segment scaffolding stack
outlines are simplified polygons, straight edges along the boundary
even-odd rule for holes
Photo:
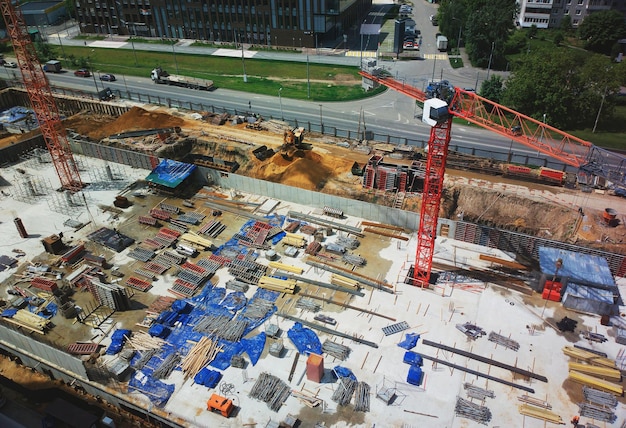
[[[96,279],[92,279],[88,284],[88,288],[99,304],[106,306],[117,311],[129,310],[131,307],[131,302],[132,292],[127,288],[114,284],[105,284]]]

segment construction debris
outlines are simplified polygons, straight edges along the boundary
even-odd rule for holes
[[[355,395],[354,400],[355,398],[355,411],[369,412],[370,408],[370,387],[367,383],[363,382],[359,382],[356,386]]]
[[[583,393],[585,400],[591,403],[603,406],[608,406],[614,408],[617,406],[618,402],[617,398],[612,394],[602,391],[585,386],[583,386]]]
[[[476,339],[481,337],[485,335],[486,333],[482,328],[476,325],[467,322],[464,324],[456,324],[456,328],[467,336],[472,339]]]
[[[593,420],[607,422],[613,424],[617,419],[616,414],[611,410],[605,407],[594,404],[588,403],[578,403],[580,415],[586,417],[593,419]]]
[[[488,336],[488,340],[512,350],[517,351],[519,350],[519,343],[516,341],[501,335],[492,331]]]
[[[322,346],[322,351],[327,354],[336,358],[343,361],[347,359],[351,350],[349,347],[337,343],[326,339]]]
[[[339,377],[338,387],[335,390],[331,398],[334,401],[339,405],[342,406],[349,404],[356,389],[358,382],[355,380],[348,377]]]
[[[495,394],[494,391],[489,390],[478,387],[469,383],[464,383],[464,388],[469,398],[474,398],[483,401],[487,398],[495,398]]]

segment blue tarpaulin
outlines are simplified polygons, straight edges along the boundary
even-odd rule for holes
[[[287,333],[288,337],[296,347],[299,353],[305,355],[312,353],[322,355],[322,346],[318,337],[314,331],[308,328],[303,327],[302,323],[296,322],[292,328]]]
[[[257,335],[249,339],[241,339],[241,343],[244,350],[250,358],[251,362],[253,366],[257,363],[262,353],[265,346],[266,339],[266,335],[263,331]]]
[[[209,369],[205,367],[198,372],[194,378],[194,382],[197,384],[203,385],[209,388],[214,388],[219,382],[222,376],[220,372],[213,370]]]
[[[411,365],[422,366],[423,364],[423,360],[422,356],[416,353],[411,351],[407,351],[404,355],[403,360],[404,363]]]
[[[167,384],[159,380],[152,378],[151,373],[143,370],[137,371],[131,379],[128,386],[129,391],[136,390],[146,395],[155,406],[159,407],[163,407],[168,401],[175,389],[174,385]]]
[[[411,365],[408,372],[407,377],[407,382],[410,384],[418,386],[422,383],[423,373],[422,368],[416,365]]]
[[[120,352],[126,340],[126,337],[130,337],[132,332],[127,329],[118,329],[112,334],[111,339],[112,341],[109,347],[107,348],[106,353],[108,355],[112,355],[116,354]]]
[[[333,371],[338,378],[348,378],[357,381],[357,379],[353,372],[348,368],[341,366],[338,365],[333,368]]]
[[[163,159],[159,165],[146,177],[146,181],[165,186],[165,187],[174,188],[181,184],[196,169],[196,165],[181,162],[168,159]]]
[[[420,335],[416,333],[410,333],[406,334],[405,339],[399,343],[398,342],[398,346],[403,348],[409,350],[415,347],[420,337]]]
[[[538,251],[539,261],[541,272],[549,276],[557,275],[567,277],[569,282],[575,282],[581,284],[594,285],[612,288],[615,283],[606,259],[603,257],[593,255],[578,253],[561,249],[546,247],[539,247]],[[557,270],[556,263],[558,259],[561,259],[561,266]]]

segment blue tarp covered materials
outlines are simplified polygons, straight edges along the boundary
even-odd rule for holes
[[[131,379],[128,386],[129,392],[136,390],[146,395],[155,406],[159,407],[163,407],[168,401],[175,389],[175,385],[166,384],[159,380],[152,378],[151,372],[142,371],[137,371]]]
[[[120,352],[126,340],[126,337],[130,337],[131,331],[127,329],[117,329],[111,336],[112,341],[109,347],[107,348],[106,353],[108,355],[112,355],[116,354]]]
[[[604,289],[587,286],[571,282],[567,284],[567,289],[563,295],[562,302],[564,307],[578,311],[587,313],[591,313],[599,315],[617,315],[619,307],[615,304],[613,291]]]
[[[403,360],[404,363],[417,366],[422,366],[423,364],[423,360],[422,356],[416,353],[411,351],[407,351],[404,355]]]
[[[175,188],[183,182],[196,169],[196,165],[176,161],[168,159],[164,159],[157,167],[153,169],[151,173],[146,177],[146,181],[161,185],[170,188]]]
[[[257,363],[263,351],[265,345],[266,339],[266,335],[263,331],[257,335],[249,339],[241,339],[240,342],[244,350],[248,355],[250,359],[253,366]]]
[[[352,380],[357,381],[357,379],[353,372],[348,368],[341,366],[338,365],[333,368],[333,371],[338,378],[348,378]]]
[[[18,309],[16,308],[9,308],[5,310],[1,313],[2,318],[3,317],[11,318],[17,313]]]
[[[322,354],[322,346],[318,337],[314,331],[305,327],[300,323],[296,322],[292,328],[287,333],[288,337],[296,347],[299,353],[305,355],[312,353],[320,355]]]
[[[225,297],[221,303],[221,305],[231,311],[235,312],[242,308],[246,305],[247,299],[244,293],[239,291],[235,291],[230,293]]]
[[[220,372],[213,370],[209,369],[205,367],[198,372],[194,378],[194,382],[197,384],[203,385],[209,388],[214,388],[219,382],[222,376]]]
[[[561,249],[545,247],[540,247],[538,251],[541,273],[551,276],[555,275],[567,277],[569,282],[607,287],[615,287],[615,283],[606,259],[599,256],[578,253]],[[556,263],[559,258],[562,261],[561,266],[556,273]]]
[[[404,340],[399,343],[398,342],[398,346],[403,348],[409,350],[415,347],[420,337],[420,335],[416,333],[407,333]]]
[[[170,329],[160,324],[154,324],[148,329],[148,334],[153,337],[156,337],[164,339],[169,335],[170,331]]]
[[[411,365],[407,376],[407,382],[410,384],[418,386],[421,384],[423,377],[423,373],[421,367],[415,365]]]

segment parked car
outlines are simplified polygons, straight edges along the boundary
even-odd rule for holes
[[[3,66],[7,68],[17,68],[17,66],[16,62],[10,61],[4,61]]]
[[[433,26],[438,26],[438,20],[436,16],[437,15],[430,15],[430,20]]]
[[[90,77],[91,75],[91,74],[89,70],[84,68],[83,68],[76,70],[74,73],[75,76],[84,77]]]
[[[100,80],[102,81],[106,81],[111,82],[116,81],[116,77],[112,74],[104,74],[100,76]]]
[[[409,14],[412,13],[413,8],[409,5],[404,4],[400,6],[399,11],[401,13]]]

